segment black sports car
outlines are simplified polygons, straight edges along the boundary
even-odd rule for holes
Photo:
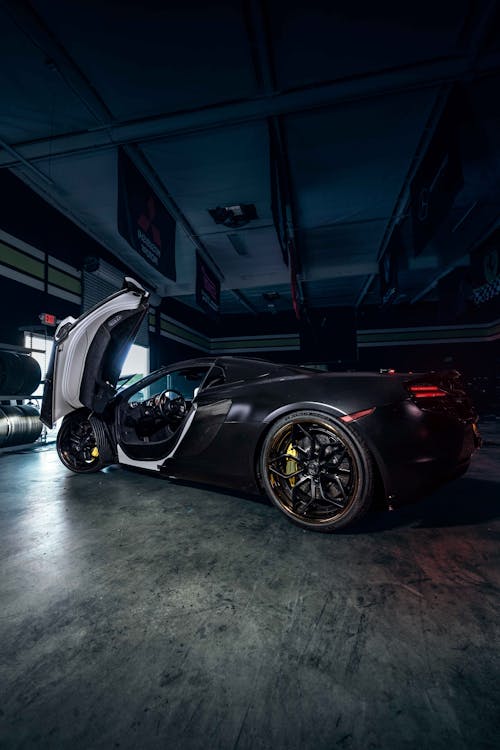
[[[337,530],[363,515],[378,493],[387,505],[396,505],[464,472],[479,441],[475,412],[457,371],[418,374],[374,373],[330,373],[243,357],[205,357],[165,366],[130,386],[115,390],[123,360],[148,308],[148,293],[132,279],[126,278],[122,289],[77,319],[66,318],[57,329],[42,405],[42,421],[49,426],[64,416],[56,443],[62,463],[74,472],[94,472],[113,462],[150,470],[172,478],[181,478],[258,493],[265,492],[280,511],[303,527],[325,531]]]

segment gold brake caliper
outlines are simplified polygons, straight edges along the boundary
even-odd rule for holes
[[[286,453],[287,457],[286,462],[285,475],[294,474],[297,470],[297,463],[295,459],[297,458],[298,454],[297,450],[293,446],[291,442],[288,446]],[[292,487],[294,486],[296,481],[296,477],[294,476],[289,478],[288,482],[289,481]]]
[[[96,445],[92,450],[91,452],[91,456],[94,458],[97,458],[99,455],[99,451]]]

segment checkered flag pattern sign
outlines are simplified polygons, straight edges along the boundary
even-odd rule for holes
[[[500,293],[500,276],[497,276],[494,280],[483,285],[475,289],[472,294],[472,301],[478,305],[488,301]]]

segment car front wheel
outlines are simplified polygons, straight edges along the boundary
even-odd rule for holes
[[[100,455],[96,440],[95,434],[88,418],[88,412],[84,410],[78,410],[64,417],[57,436],[57,449],[60,460],[69,469],[77,473],[89,473],[99,471],[105,464]]]
[[[272,503],[290,519],[304,528],[327,532],[342,528],[360,518],[367,510],[372,500],[373,486],[373,462],[368,448],[360,436],[329,415],[311,411],[297,411],[280,419],[272,425],[264,441],[260,455],[259,470],[262,483]]]

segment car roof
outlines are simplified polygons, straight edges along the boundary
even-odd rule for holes
[[[208,367],[215,365],[222,367],[226,372],[229,381],[243,380],[261,376],[281,370],[285,369],[289,370],[292,366],[284,364],[271,362],[264,359],[236,356],[225,356],[205,357],[195,358],[178,362],[171,363],[168,367],[170,369],[179,369],[203,367]]]

